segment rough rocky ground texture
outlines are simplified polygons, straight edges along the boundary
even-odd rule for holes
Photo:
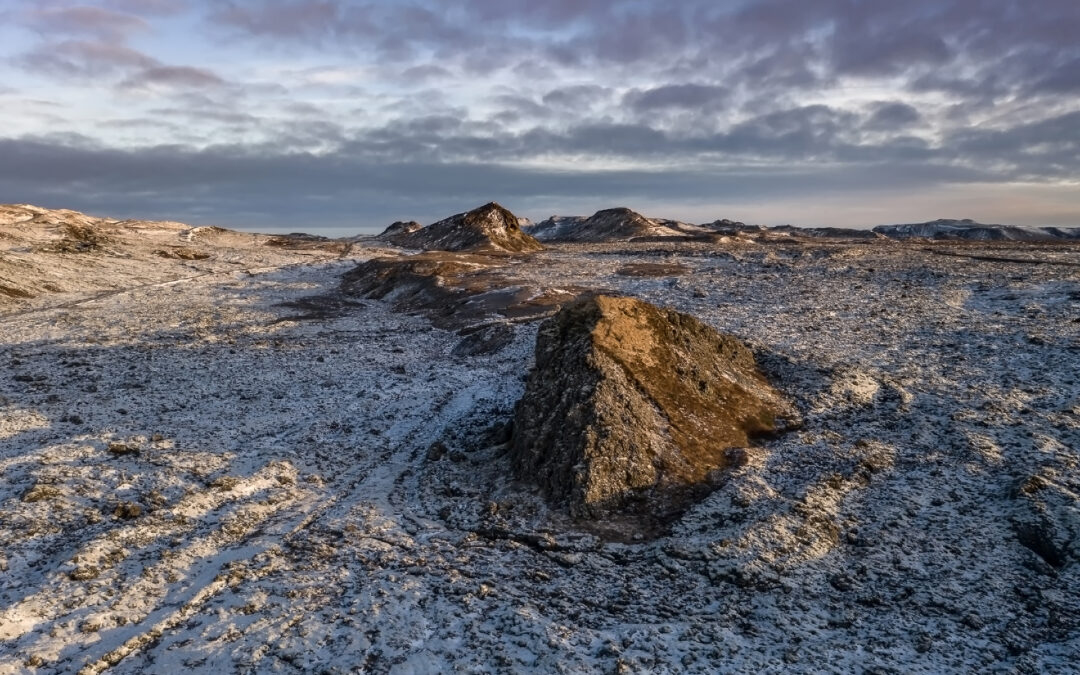
[[[578,516],[595,520],[635,513],[661,519],[684,504],[689,488],[706,483],[713,472],[731,465],[732,449],[747,447],[750,437],[785,429],[798,413],[759,373],[752,353],[734,337],[722,334],[686,314],[662,309],[633,298],[590,294],[568,304],[539,327],[535,359],[523,396],[515,408],[512,438],[512,461],[518,478],[538,483],[546,495]]]
[[[485,354],[456,353],[463,338],[382,300],[336,294],[344,274],[364,259],[393,254],[356,245],[345,254],[264,246],[256,236],[202,261],[157,257],[158,242],[126,251],[3,250],[3,258],[58,286],[31,299],[0,296],[0,672],[31,672],[514,672],[1073,672],[1080,657],[1080,374],[1080,249],[1069,245],[852,242],[737,237],[709,244],[559,244],[512,265],[514,283],[543,289],[606,288],[687,313],[751,346],[761,369],[803,412],[802,429],[754,443],[716,489],[654,539],[616,543],[574,526],[527,482],[514,482],[507,427],[531,366],[538,323],[487,317],[510,337]],[[21,250],[63,238],[59,230],[4,227]],[[678,276],[628,276],[618,271],[645,262],[678,266]],[[181,228],[163,234],[160,246],[184,245]],[[135,236],[116,226],[112,240]]]

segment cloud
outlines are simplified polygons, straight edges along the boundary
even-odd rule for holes
[[[69,77],[83,78],[108,75],[121,71],[141,68],[146,69],[160,65],[157,60],[141,52],[115,43],[70,40],[58,43],[47,43],[17,57],[14,62],[29,71]]]
[[[575,85],[553,89],[543,94],[542,100],[545,105],[558,108],[577,109],[589,108],[610,98],[614,90],[608,87],[592,84],[586,85]]]
[[[689,84],[671,84],[644,90],[632,90],[624,96],[623,102],[638,112],[646,112],[664,109],[694,109],[713,108],[722,104],[729,97],[729,90],[721,86],[687,83]]]
[[[67,7],[49,8],[31,11],[26,18],[28,25],[44,35],[73,35],[82,36],[89,35],[108,40],[121,40],[135,33],[150,31],[150,25],[141,18],[125,13],[92,6],[73,6]]]
[[[874,105],[873,112],[868,120],[863,125],[863,129],[874,131],[895,131],[904,129],[922,121],[922,116],[916,108],[903,102],[881,102]]]
[[[222,7],[209,16],[214,23],[236,29],[254,36],[284,38],[307,38],[333,33],[342,25],[342,9],[337,2],[325,0],[302,0],[293,2],[269,2],[250,4],[228,2],[222,3]],[[350,25],[356,28],[358,15],[354,12],[351,16]]]
[[[189,7],[187,0],[107,0],[107,6],[120,11],[138,15],[153,16],[167,16],[186,11]]]
[[[1080,55],[1062,64],[1051,68],[1049,72],[1035,81],[1032,90],[1037,91],[1065,94],[1075,94],[1080,93]]]
[[[123,89],[157,89],[176,90],[209,89],[221,88],[227,85],[226,81],[218,75],[206,69],[183,66],[156,66],[147,68],[125,79],[119,86]]]
[[[592,172],[567,167],[558,171],[496,164],[375,161],[346,152],[323,155],[277,152],[233,146],[219,146],[197,151],[175,147],[157,147],[127,151],[75,146],[37,139],[0,140],[0,153],[11,160],[0,165],[0,202],[20,200],[46,204],[56,204],[120,216],[131,215],[177,218],[190,221],[267,227],[296,221],[374,226],[406,215],[428,221],[492,199],[550,210],[585,199],[606,206],[636,200],[715,199],[787,197],[841,189],[875,189],[885,184],[908,188],[946,178],[970,180],[973,172],[947,168],[922,174],[884,165],[868,169],[823,168],[789,169],[778,173],[717,169],[631,170]],[[357,222],[357,204],[366,208],[365,220]]]
[[[433,64],[422,64],[407,68],[401,72],[401,79],[413,82],[425,82],[433,80],[444,80],[452,78],[452,73],[444,67]]]

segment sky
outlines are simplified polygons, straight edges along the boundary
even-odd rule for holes
[[[647,215],[705,223],[722,217],[756,223],[863,227],[948,217],[1027,225],[1080,225],[1080,2],[1073,0],[354,0],[0,0],[0,203],[29,203],[124,218],[168,219],[256,230],[342,233],[378,230],[396,219],[429,222],[494,200],[533,220],[626,205]]]

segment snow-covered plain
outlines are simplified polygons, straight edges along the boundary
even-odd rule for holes
[[[565,244],[513,265],[513,275],[545,288],[591,287],[613,290],[685,311],[750,343],[772,380],[800,405],[805,427],[747,450],[749,461],[659,538],[611,543],[547,510],[528,486],[510,482],[501,425],[508,420],[530,365],[536,323],[514,324],[515,339],[495,355],[455,356],[460,337],[382,302],[353,298],[305,318],[303,298],[333,294],[340,275],[379,250],[357,246],[346,257],[200,274],[97,295],[57,293],[0,313],[0,672],[633,672],[1075,672],[1080,643],[1080,247],[732,240],[725,244]],[[686,273],[654,277],[619,273],[642,262]]]

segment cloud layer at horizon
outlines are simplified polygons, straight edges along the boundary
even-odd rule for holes
[[[120,216],[158,217],[267,229],[377,228],[394,219],[431,220],[495,199],[532,218],[624,204],[653,215],[702,221],[722,217],[769,223],[863,225],[954,216],[1026,224],[1080,225],[1080,4],[1072,0],[915,0],[903,3],[856,0],[627,1],[421,0],[292,0],[208,2],[189,0],[9,1],[0,8],[0,198]]]

